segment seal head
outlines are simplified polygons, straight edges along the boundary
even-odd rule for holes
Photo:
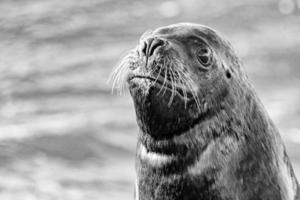
[[[296,178],[286,153],[284,145],[276,128],[266,112],[243,70],[240,62],[229,42],[213,29],[196,24],[182,23],[159,28],[153,31],[146,32],[141,38],[138,46],[128,53],[115,70],[112,76],[114,87],[121,89],[128,85],[134,104],[140,133],[138,137],[136,166],[137,174],[136,195],[141,199],[169,200],[192,199],[294,199],[300,195]]]
[[[129,54],[130,62],[126,60],[125,65],[119,65],[127,68],[127,72],[122,74],[129,84],[129,88],[135,104],[136,112],[139,126],[145,133],[149,134],[155,138],[166,138],[183,133],[194,125],[197,121],[213,112],[209,107],[214,107],[213,110],[218,109],[222,100],[228,92],[226,84],[230,84],[228,80],[232,73],[225,63],[220,61],[223,53],[222,49],[227,48],[220,44],[215,32],[202,26],[196,25],[181,24],[162,28],[149,32],[143,35],[137,48]],[[118,72],[123,71],[118,68]],[[217,51],[214,49],[221,49]]]

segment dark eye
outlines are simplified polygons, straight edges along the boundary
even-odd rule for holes
[[[205,67],[207,67],[211,64],[212,58],[212,53],[210,49],[208,48],[202,48],[198,50],[197,54],[197,58],[198,60],[201,64],[202,65]]]

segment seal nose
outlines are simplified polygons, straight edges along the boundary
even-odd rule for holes
[[[156,49],[164,45],[165,43],[165,41],[158,38],[150,38],[146,40],[145,40],[141,49],[143,54],[148,57],[151,57]]]

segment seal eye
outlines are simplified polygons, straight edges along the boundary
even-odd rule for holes
[[[202,65],[205,67],[207,67],[211,64],[212,58],[212,53],[210,49],[208,48],[201,48],[197,53],[197,58],[198,60],[201,64]]]

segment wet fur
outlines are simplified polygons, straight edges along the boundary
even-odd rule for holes
[[[137,116],[137,121],[141,131],[138,138],[136,168],[137,176],[136,196],[140,200],[194,200],[198,199],[205,200],[237,199],[242,200],[285,200],[300,199],[300,189],[280,135],[269,117],[242,69],[241,64],[230,44],[212,29],[194,24],[177,24],[158,29],[159,34],[192,34],[200,37],[215,50],[215,62],[211,74],[196,73],[199,79],[193,79],[190,71],[185,71],[184,61],[171,56],[161,65],[166,74],[171,74],[171,91],[165,93],[166,87],[165,80],[159,88],[152,87],[153,81],[145,81],[145,85],[141,86],[137,83],[129,87],[135,105]],[[145,63],[138,59],[136,48],[122,62],[114,73],[115,87],[123,87],[132,68],[139,67]],[[158,155],[170,155],[175,159],[171,162],[151,164],[152,160],[163,158]],[[177,90],[181,90],[185,100],[190,98],[182,106],[176,95]],[[155,151],[157,155],[143,152],[141,150],[145,145],[149,151]],[[180,121],[165,120],[165,115],[169,119],[172,114]],[[194,88],[195,81],[199,80],[200,87]],[[182,72],[179,76],[174,76],[176,69]],[[161,134],[169,131],[168,135]]]

